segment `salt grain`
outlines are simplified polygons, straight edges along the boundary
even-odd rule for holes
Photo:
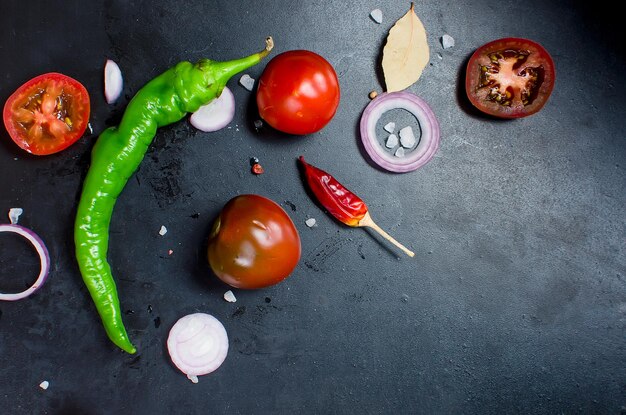
[[[404,157],[405,155],[405,149],[403,147],[399,147],[396,151],[394,155],[399,158]]]
[[[11,224],[18,224],[19,218],[19,216],[23,213],[23,209],[21,208],[11,208],[8,213],[9,219]]]
[[[235,296],[233,292],[230,290],[228,290],[228,291],[224,293],[223,298],[228,302],[233,303],[237,301]]]
[[[379,24],[382,23],[383,15],[381,10],[379,9],[375,9],[371,11],[370,16],[375,22]]]
[[[393,133],[395,130],[395,126],[396,126],[394,122],[389,122],[383,127],[385,131],[390,132],[388,133]]]
[[[163,236],[167,233],[167,229],[166,227],[162,225],[159,231],[159,235]]]
[[[408,126],[403,128],[399,131],[400,139],[400,143],[402,147],[407,148],[411,148],[415,145],[416,141],[413,131],[411,126]]]
[[[455,46],[455,40],[450,35],[446,34],[444,34],[441,39],[441,42],[444,49],[447,49],[452,47]]]
[[[310,228],[316,225],[316,219],[314,218],[310,218],[305,221],[305,224]]]
[[[44,390],[47,390],[49,386],[49,382],[47,381],[42,381],[39,385],[40,388]]]
[[[239,81],[240,84],[249,91],[251,91],[254,87],[255,80],[248,75],[249,74],[246,74],[242,75]]]
[[[393,148],[398,145],[398,137],[394,134],[390,134],[386,141],[385,146],[390,149]]]

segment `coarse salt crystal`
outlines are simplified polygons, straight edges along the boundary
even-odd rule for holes
[[[310,228],[316,225],[316,219],[314,218],[310,218],[305,221],[305,224]]]
[[[255,79],[251,78],[248,74],[243,74],[245,75],[242,75],[239,81],[240,84],[249,91],[251,91],[254,87]]]
[[[395,126],[397,125],[393,122],[389,122],[384,126],[384,130],[390,133],[393,133],[395,130]]]
[[[390,134],[386,141],[385,146],[390,149],[393,148],[398,145],[398,137],[394,134]]]
[[[399,131],[400,139],[400,143],[402,147],[407,148],[411,148],[415,145],[416,141],[416,139],[414,135],[413,130],[411,126],[408,126],[403,128]]]
[[[452,47],[455,46],[455,40],[450,35],[446,34],[444,34],[441,39],[441,42],[444,49],[447,49]]]
[[[235,296],[233,292],[230,290],[228,290],[228,291],[224,293],[223,298],[228,302],[229,302],[233,303],[237,301]]]
[[[159,235],[164,236],[167,232],[167,228],[163,225],[162,225],[159,231]]]
[[[23,209],[21,208],[11,208],[8,213],[9,219],[11,224],[18,224],[19,218],[19,216],[23,213]]]
[[[49,382],[47,381],[42,381],[39,385],[40,388],[44,390],[47,390],[49,386]]]
[[[405,155],[405,149],[403,147],[399,147],[396,151],[394,155],[399,158],[404,157]]]
[[[371,11],[370,16],[375,22],[379,24],[383,22],[382,21],[383,15],[381,10],[379,9],[375,9]]]

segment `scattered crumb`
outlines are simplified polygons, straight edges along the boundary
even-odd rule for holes
[[[394,134],[390,134],[387,139],[385,145],[386,147],[391,149],[398,145],[398,137]]]
[[[438,59],[442,60],[443,58],[442,54],[438,52],[437,55]]]
[[[49,386],[49,382],[44,380],[45,381],[42,381],[39,385],[40,388],[44,390],[47,390]]]
[[[382,11],[379,9],[375,9],[371,11],[370,16],[375,23],[380,24],[382,23],[383,15]]]
[[[252,91],[254,87],[255,79],[251,78],[248,74],[243,74],[245,75],[242,75],[239,81],[240,85],[241,85],[249,91]]]
[[[163,236],[168,232],[167,228],[163,225],[162,225],[159,231],[159,235]]]
[[[310,228],[316,225],[316,219],[314,218],[308,218],[305,222],[306,226],[308,226]]]
[[[396,124],[393,122],[389,122],[384,126],[384,130],[388,132],[389,133],[393,133],[395,130]]]
[[[224,293],[223,298],[228,302],[233,303],[237,301],[235,296],[233,292],[230,290],[228,290],[228,291]]]
[[[399,158],[404,157],[405,155],[405,149],[403,147],[399,147],[396,151],[394,155]]]
[[[444,49],[448,49],[454,46],[455,46],[455,40],[450,35],[446,34],[444,34],[441,38],[441,42]]]
[[[371,91],[368,95],[370,99],[373,99],[377,97],[378,96],[378,92],[376,91]]]
[[[168,250],[168,255],[172,255],[174,251],[171,249]]]
[[[264,173],[264,168],[259,163],[255,163],[251,168],[252,173],[256,175],[259,175]]]

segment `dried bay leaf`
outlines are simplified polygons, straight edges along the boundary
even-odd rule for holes
[[[387,92],[401,91],[409,87],[418,80],[429,61],[429,50],[425,28],[420,20],[414,12],[414,6],[412,2],[410,10],[396,22],[390,30],[383,52],[382,64]]]

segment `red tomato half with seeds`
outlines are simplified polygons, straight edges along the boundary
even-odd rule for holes
[[[337,75],[331,64],[323,57],[313,52],[305,50],[295,50],[282,53],[276,56],[269,62],[260,78],[256,98],[260,115],[269,125],[278,130],[289,134],[302,135],[314,133],[326,126],[336,113],[340,99],[340,89]]]
[[[467,65],[465,88],[470,101],[477,108],[487,114],[502,118],[521,118],[536,113],[545,105],[553,89],[555,81],[555,70],[553,60],[547,51],[539,44],[531,40],[519,38],[503,38],[488,43],[477,49],[471,57]]]
[[[66,148],[78,140],[84,133],[89,121],[90,111],[90,100],[86,88],[78,81],[65,75],[57,73],[48,73],[36,77],[27,82],[16,90],[8,99],[4,106],[3,115],[4,124],[10,136],[18,146],[30,153],[38,155],[46,155],[58,152]]]

